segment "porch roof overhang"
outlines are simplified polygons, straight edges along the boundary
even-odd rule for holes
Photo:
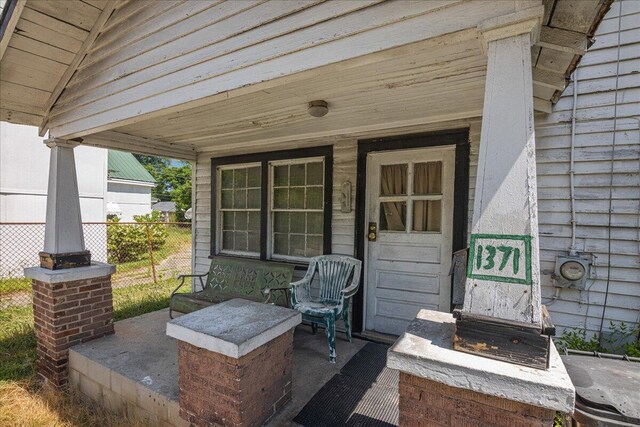
[[[476,26],[490,18],[512,14],[525,7],[544,6],[539,39],[532,49],[534,107],[539,111],[550,112],[613,0],[550,0],[523,2],[465,2],[454,0],[392,4],[377,1],[324,4],[313,1],[281,3],[267,2],[240,8],[237,3],[165,3],[161,6],[116,0],[95,0],[64,2],[64,9],[36,0],[8,0],[2,19],[0,51],[0,119],[23,124],[37,125],[60,138],[82,137],[84,144],[192,160],[197,152],[228,145],[272,143],[299,137],[312,138],[481,116],[486,65]],[[306,103],[317,98],[329,101],[330,114],[320,120],[307,115]],[[221,33],[230,31],[228,38],[214,41],[195,37],[215,24]],[[199,51],[182,48],[175,41],[189,36],[203,44]],[[136,65],[126,58],[127,48],[145,46]],[[181,10],[187,17],[172,23],[163,21]],[[207,12],[224,16],[216,22],[204,24]],[[163,28],[176,33],[161,40]],[[238,29],[234,19],[252,23]],[[148,44],[155,37],[161,44]],[[166,48],[178,48],[167,55]],[[147,28],[149,34],[135,33]]]

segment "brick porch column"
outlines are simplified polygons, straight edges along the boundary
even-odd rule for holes
[[[167,324],[167,335],[178,339],[178,355],[180,416],[197,427],[231,426],[238,427],[248,427],[261,425],[292,399],[293,330],[301,321],[300,313],[286,308],[239,299],[234,299],[177,318]]]
[[[91,261],[91,256],[84,245],[78,190],[73,149],[79,142],[56,139],[49,139],[44,142],[51,150],[44,248],[40,254],[40,266],[25,269],[25,277],[32,278],[34,320],[37,345],[37,365],[39,377],[57,388],[63,388],[67,385],[68,369],[68,349],[73,345],[113,333],[113,313],[111,276],[115,271],[115,266]]]

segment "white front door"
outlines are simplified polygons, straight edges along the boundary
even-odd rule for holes
[[[367,159],[367,213],[366,294],[366,329],[399,336],[421,308],[444,311],[450,311],[450,283],[449,272],[452,253],[454,168],[455,164],[455,146],[372,153]]]

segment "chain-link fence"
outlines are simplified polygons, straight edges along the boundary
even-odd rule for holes
[[[92,260],[116,264],[116,272],[112,277],[112,285],[114,289],[114,299],[137,301],[146,296],[148,292],[168,294],[176,283],[174,279],[177,274],[190,274],[192,254],[191,223],[135,222],[92,222],[82,224],[86,248],[91,252]],[[4,223],[0,222],[0,310],[12,307],[22,307],[31,305],[31,292],[30,279],[24,277],[23,268],[39,265],[38,253],[42,250],[44,243],[45,223]]]

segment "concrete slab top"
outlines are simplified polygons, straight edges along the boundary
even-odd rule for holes
[[[46,269],[41,267],[31,267],[23,269],[25,277],[48,283],[56,283],[69,282],[107,276],[115,273],[116,269],[115,265],[92,261],[90,266],[53,270]]]
[[[296,311],[283,307],[240,299],[233,299],[228,301],[184,315],[167,323],[167,335],[195,346],[235,358],[239,358],[288,331],[301,323],[301,314]]]
[[[550,366],[547,371],[508,363],[453,350],[453,340],[455,332],[455,320],[451,314],[422,309],[404,333],[389,350],[387,358],[387,366],[409,374],[452,386],[523,403],[564,412],[571,412],[574,406],[575,394],[573,385],[554,345],[551,345]]]

